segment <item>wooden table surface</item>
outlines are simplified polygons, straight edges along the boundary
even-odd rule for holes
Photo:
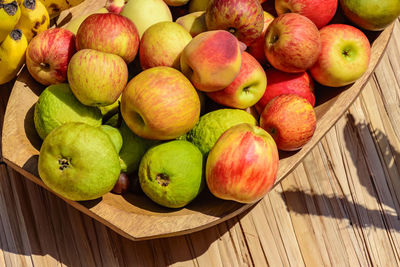
[[[57,197],[31,182],[5,165],[0,164],[0,266],[11,266],[208,266],[400,266],[400,58],[400,25],[397,21],[387,50],[375,72],[359,98],[298,167],[260,202],[246,213],[211,228],[184,236],[136,242],[124,238],[95,220],[73,208]],[[12,84],[0,86],[0,119],[2,119]]]

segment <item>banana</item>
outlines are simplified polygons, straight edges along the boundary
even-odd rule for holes
[[[42,2],[45,6],[49,14],[50,18],[51,19],[55,17],[61,13],[61,11],[68,9],[77,5],[83,2],[85,0],[41,0]]]
[[[21,15],[21,11],[17,3],[17,1],[8,2],[2,1],[0,0],[0,43],[5,39],[8,34],[12,31],[20,18]]]
[[[24,0],[21,6],[20,5],[21,11],[21,17],[17,24],[15,28],[21,29],[23,33],[29,42],[36,34],[45,30],[48,29],[50,21],[48,12],[44,5],[38,0]]]
[[[11,32],[0,45],[0,85],[6,83],[10,81],[15,77],[25,61],[25,53],[28,45],[28,41],[20,29],[15,29],[11,31]]]

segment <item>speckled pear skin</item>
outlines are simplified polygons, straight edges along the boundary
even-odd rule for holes
[[[141,161],[139,169],[139,179],[142,189],[147,196],[160,205],[171,208],[179,208],[184,206],[191,202],[199,193],[203,187],[202,171],[203,169],[203,157],[198,148],[188,141],[178,140],[167,142],[153,147],[146,152]]]
[[[92,200],[100,197],[111,190],[115,184],[120,174],[120,167],[119,158],[114,146],[106,133],[105,133],[98,127],[91,126],[84,123],[71,122],[62,125],[51,132],[44,141],[40,150],[38,165],[39,175],[45,184],[53,191],[65,198],[76,201]]]

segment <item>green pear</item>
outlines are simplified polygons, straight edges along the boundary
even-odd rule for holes
[[[123,139],[121,134],[119,130],[116,128],[109,125],[101,125],[100,128],[103,132],[107,134],[113,144],[115,149],[117,153],[119,153],[122,147],[123,143]]]
[[[133,133],[125,123],[123,121],[119,129],[123,139],[123,144],[119,154],[120,159],[121,171],[129,174],[137,171],[139,166],[140,161],[147,150],[154,145],[158,144],[159,141],[145,139],[140,137]]]
[[[38,162],[38,167],[39,175],[45,184],[52,190],[63,197],[71,200],[80,201],[95,199],[100,197],[111,190],[114,186],[120,174],[120,169],[119,158],[111,141],[107,134],[98,127],[91,126],[84,123],[70,122],[62,125],[51,132],[45,139],[41,147]]]
[[[173,208],[179,208],[188,204],[199,194],[203,187],[202,171],[203,169],[203,159],[202,154],[197,147],[189,142],[180,140],[175,140],[155,146],[149,149],[143,157],[140,163],[139,172],[139,182],[144,193],[155,202],[163,206]]]
[[[100,106],[99,108],[103,116],[103,121],[106,121],[117,113],[118,113],[119,107],[121,100],[121,94],[118,99],[113,103],[109,105],[105,106]]]
[[[34,115],[34,120],[35,128],[40,137],[43,139],[54,129],[67,122],[83,122],[93,126],[100,126],[101,124],[102,118],[100,110],[96,107],[92,107],[86,106],[79,102],[72,92],[70,86],[67,84],[55,84],[47,87],[41,94],[35,106]]]

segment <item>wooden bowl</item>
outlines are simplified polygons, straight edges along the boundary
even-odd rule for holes
[[[140,240],[184,234],[200,230],[209,227],[239,214],[251,206],[228,201],[218,200],[205,189],[202,194],[186,207],[181,209],[169,209],[161,207],[154,203],[143,194],[128,194],[123,196],[109,193],[97,200],[81,202],[72,201],[65,199],[68,203],[111,228],[122,235],[133,240]],[[10,96],[5,115],[2,137],[2,154],[6,163],[29,179],[50,191],[39,178],[37,170],[37,162],[41,141],[34,128],[33,117],[34,106],[40,94],[44,88],[33,80],[25,68],[16,81]],[[370,65],[365,74],[353,85],[341,88],[330,88],[316,85],[316,92],[317,104],[315,108],[318,120],[316,131],[311,141],[299,151],[291,153],[281,153],[280,165],[277,180],[277,184],[296,167],[307,154],[319,141],[347,109],[359,94],[371,75],[385,50],[393,29],[393,25],[381,32],[368,32],[367,34],[372,44],[372,51]],[[104,5],[104,1],[88,0],[61,16],[61,20],[66,21],[72,17],[98,9]]]

